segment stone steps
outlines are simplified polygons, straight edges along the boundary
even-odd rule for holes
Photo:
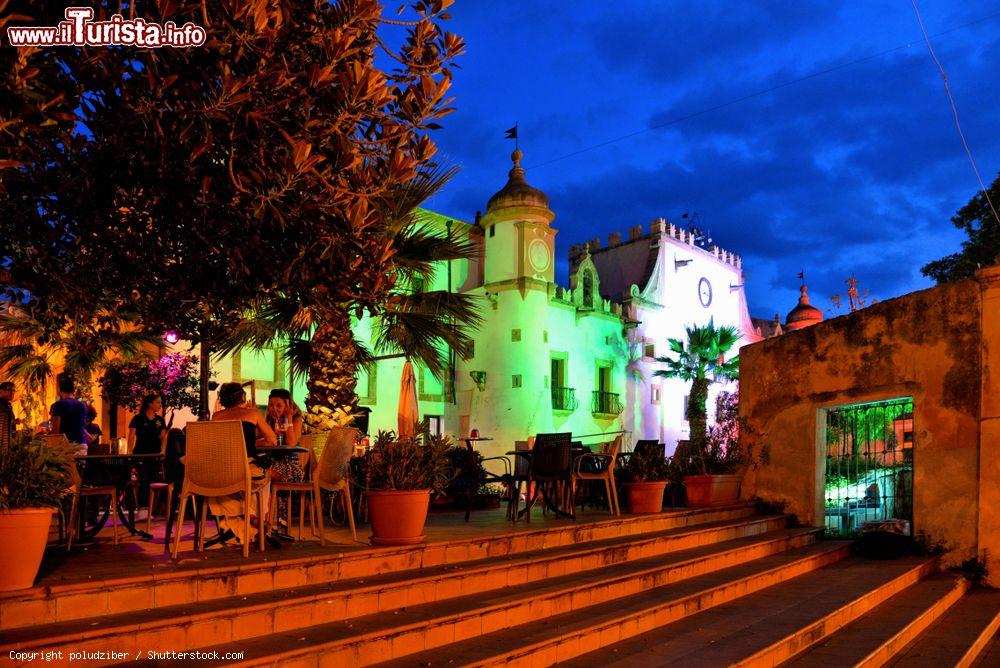
[[[900,592],[859,619],[836,632],[783,665],[798,668],[822,668],[828,666],[861,666],[872,668],[884,665],[940,618],[969,590],[970,581],[950,574],[936,574]]]
[[[813,529],[782,529],[788,524],[785,516],[757,517],[592,542],[495,558],[305,586],[91,618],[83,628],[77,620],[0,632],[0,650],[61,649],[68,651],[89,647],[126,652],[138,648],[202,647],[369,615],[491,591],[532,593],[555,583],[554,591],[580,589],[595,572],[606,573],[609,566],[621,566],[616,574],[618,590],[659,578],[674,577],[724,567],[750,555],[769,555],[815,540]]]
[[[96,581],[81,581],[0,594],[0,631],[172,606],[186,605],[269,592],[279,592],[302,586],[377,576],[381,574],[445,567],[451,564],[501,558],[559,548],[571,548],[596,541],[615,540],[715,523],[745,520],[754,516],[753,504],[740,504],[723,508],[672,511],[648,516],[629,516],[588,523],[568,523],[564,526],[520,530],[497,535],[395,548],[361,549],[300,558],[252,561],[218,567],[194,568],[173,565],[160,571],[140,576]]]
[[[1000,631],[1000,589],[971,591],[956,603],[919,637],[908,645],[886,665],[896,668],[925,668],[945,666],[960,668],[975,666],[995,668],[1000,665],[1000,651],[997,647],[997,638]]]
[[[433,651],[408,656],[387,664],[393,666],[535,666],[566,662],[570,667],[775,665],[825,631],[831,631],[873,606],[878,599],[917,581],[935,567],[933,559],[907,559],[886,564],[848,558],[848,543],[822,543],[680,583],[672,588],[647,592],[613,608],[601,607],[588,612],[562,616]],[[797,562],[789,561],[809,552],[825,558]],[[755,571],[766,577],[748,579],[744,576]]]
[[[530,635],[537,630],[559,633],[559,640],[576,650],[595,647],[594,642],[647,625],[652,626],[669,617],[680,617],[843,558],[848,551],[849,543],[815,543],[760,557],[740,547],[733,566],[709,572],[684,573],[684,564],[662,564],[655,573],[625,573],[622,566],[562,583],[549,583],[520,592],[502,591],[407,609],[388,618],[384,615],[298,630],[293,633],[218,648],[221,652],[245,650],[249,658],[242,665],[308,665],[363,666],[399,658],[404,665],[463,663],[468,652],[483,652],[502,662],[507,651],[530,653],[533,664],[546,665],[556,658],[556,645],[541,648]],[[702,547],[707,556],[722,546]],[[595,624],[596,617],[611,616],[601,624]]]

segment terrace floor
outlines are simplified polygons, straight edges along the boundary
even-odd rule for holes
[[[177,561],[172,559],[164,544],[164,520],[155,515],[152,527],[153,540],[131,535],[119,526],[119,545],[114,545],[110,522],[92,543],[73,547],[71,554],[56,544],[55,521],[35,586],[40,587],[148,576],[155,574],[267,562],[304,559],[322,555],[372,549],[368,542],[371,534],[369,524],[357,524],[358,543],[353,541],[348,528],[331,524],[328,517],[325,522],[326,545],[322,547],[306,523],[303,539],[259,552],[252,545],[249,557],[244,559],[239,545],[233,542],[195,553],[192,540],[193,522],[185,522]],[[573,524],[574,520],[544,516],[536,507],[530,524],[522,519],[515,524],[505,518],[505,507],[473,511],[469,523],[464,522],[464,511],[433,511],[429,514],[425,532],[427,543],[442,542],[523,532]],[[578,509],[576,523],[581,524],[612,519],[607,510]],[[208,536],[215,535],[214,523],[210,520],[207,525]],[[290,532],[293,537],[298,537],[296,521]],[[145,519],[136,523],[139,528],[145,528]]]

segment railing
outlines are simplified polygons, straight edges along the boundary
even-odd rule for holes
[[[575,388],[551,387],[552,405],[553,410],[564,411],[574,411],[578,406],[578,402],[575,396]]]
[[[592,413],[603,415],[620,415],[623,411],[624,407],[619,397],[619,393],[593,391]]]
[[[914,404],[910,398],[842,406],[826,412],[826,470],[825,503],[826,527],[829,533],[846,536],[856,533],[864,522],[894,520],[913,523],[913,423]]]

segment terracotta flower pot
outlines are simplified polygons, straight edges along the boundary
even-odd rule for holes
[[[625,487],[628,498],[630,511],[634,514],[647,513],[658,513],[662,511],[664,493],[666,486],[666,480],[656,482],[638,482],[626,483]]]
[[[384,490],[382,491],[367,491],[366,496],[373,535],[370,542],[374,545],[407,545],[421,543],[425,538],[423,531],[428,512],[431,490],[402,491]]]
[[[0,512],[0,591],[10,591],[31,587],[37,574],[45,547],[53,513],[52,508],[26,508]]]
[[[684,476],[686,491],[687,507],[715,507],[735,504],[739,501],[740,488],[743,476],[739,475],[720,474]]]

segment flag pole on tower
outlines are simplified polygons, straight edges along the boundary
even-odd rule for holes
[[[511,128],[505,131],[505,139],[513,139],[515,142],[515,150],[518,150],[519,146],[518,145],[518,123],[516,121],[515,125]]]

